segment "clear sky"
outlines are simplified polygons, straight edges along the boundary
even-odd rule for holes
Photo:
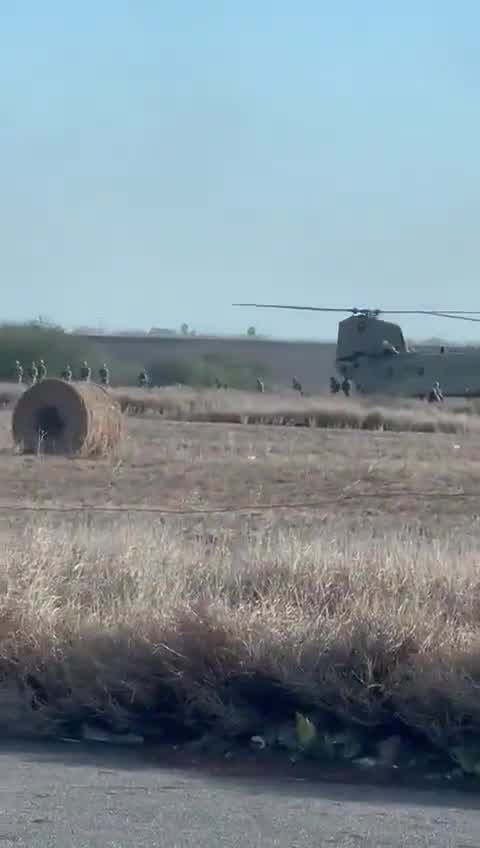
[[[338,3],[319,0],[81,0],[27,0],[0,4],[0,256],[2,283],[2,319],[20,320],[41,314],[68,326],[101,323],[107,328],[191,325],[201,331],[243,331],[250,323],[273,335],[331,338],[336,334],[336,316],[232,309],[234,300],[256,300],[319,305],[480,310],[480,49],[480,4],[471,0],[402,0],[344,0]],[[480,325],[417,318],[402,322],[408,336],[443,335],[450,338],[480,338]]]

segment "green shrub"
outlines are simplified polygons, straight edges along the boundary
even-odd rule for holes
[[[214,387],[218,379],[224,385],[237,389],[254,389],[258,376],[268,384],[268,370],[262,363],[256,362],[247,363],[224,354],[207,354],[201,358],[193,360],[180,359],[170,360],[157,360],[151,363],[148,368],[151,379],[153,385],[162,386],[178,384],[187,385],[194,387]]]
[[[147,370],[148,370],[152,384],[159,386],[165,386],[178,384],[193,385],[199,385],[196,372],[195,363],[182,360],[163,360],[152,363]]]

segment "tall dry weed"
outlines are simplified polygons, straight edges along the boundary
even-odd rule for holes
[[[174,528],[138,532],[129,524],[114,535],[78,528],[75,534],[39,525],[4,549],[1,580],[0,635],[1,678],[0,727],[6,732],[56,733],[92,718],[116,729],[152,728],[167,735],[198,734],[213,728],[225,734],[262,732],[271,718],[290,719],[296,709],[312,710],[326,722],[353,724],[373,732],[404,728],[443,748],[480,729],[480,582],[476,536],[428,538],[414,529],[379,531],[352,529],[347,521],[331,520],[307,543],[291,532],[273,531],[259,538],[186,541]]]
[[[421,402],[407,399],[341,398],[324,396],[312,397],[300,397],[292,393],[276,394],[257,394],[232,390],[228,391],[197,390],[186,388],[166,388],[147,392],[139,390],[117,390],[116,394],[125,412],[132,414],[157,413],[168,419],[219,423],[303,426],[321,428],[453,433],[480,432],[480,420],[470,407],[433,407]]]

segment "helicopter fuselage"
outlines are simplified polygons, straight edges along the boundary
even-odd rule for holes
[[[434,382],[438,381],[445,397],[467,397],[480,396],[480,348],[465,348],[451,352],[443,347],[435,349],[429,348],[422,350],[409,349],[400,326],[372,315],[361,315],[350,316],[340,322],[337,343],[336,366],[340,374],[348,376],[359,393],[366,394],[375,394],[424,397],[429,393]]]
[[[453,352],[443,349],[436,351],[408,351],[375,355],[359,355],[351,361],[337,360],[337,368],[340,374],[348,376],[359,393],[407,396],[412,397],[425,397],[435,381],[439,382],[443,394],[447,397],[480,397],[480,348]]]

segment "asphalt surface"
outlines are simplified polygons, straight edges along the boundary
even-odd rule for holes
[[[100,745],[86,748],[79,745],[27,746],[14,743],[0,746],[0,846],[19,846],[85,848],[114,848],[154,846],[165,848],[258,848],[321,848],[334,845],[338,848],[424,848],[480,848],[480,794],[322,783],[280,774],[235,774],[227,769],[208,770],[162,763],[162,753],[147,758],[135,750],[113,750]]]

